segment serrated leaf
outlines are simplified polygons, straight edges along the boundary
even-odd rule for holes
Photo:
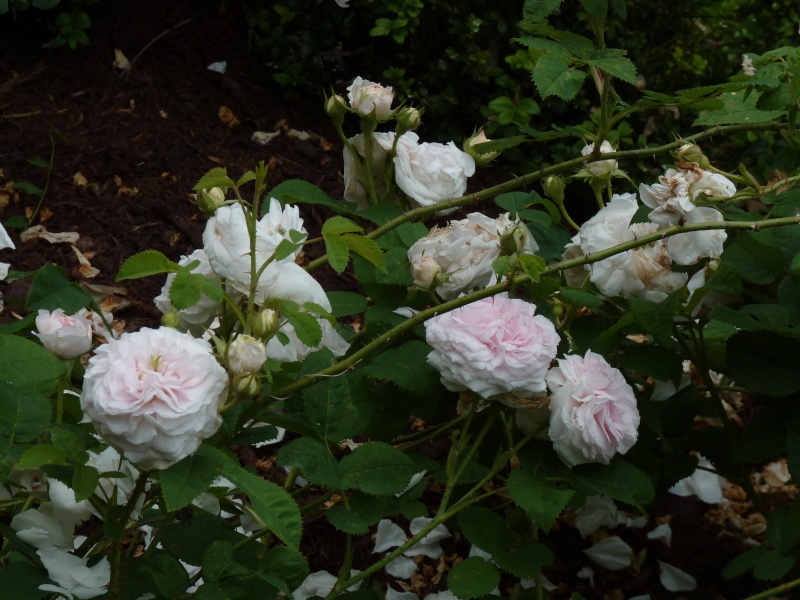
[[[388,444],[380,442],[369,442],[360,446],[341,460],[340,465],[346,487],[358,489],[370,495],[383,496],[393,495],[403,491],[416,471],[413,461],[404,453]]]
[[[419,240],[426,236],[429,232],[428,228],[422,223],[417,222],[413,223],[405,223],[396,229],[400,239],[405,246],[409,248]]]
[[[208,489],[214,480],[217,472],[215,463],[206,457],[197,455],[190,455],[159,473],[159,479],[161,483],[163,495],[167,510],[171,512],[186,506]]]
[[[547,547],[531,538],[524,538],[516,543],[511,550],[498,552],[492,555],[493,560],[501,569],[505,570],[522,579],[532,579],[542,566],[554,564],[555,556]]]
[[[76,501],[79,502],[88,499],[95,491],[99,483],[100,475],[96,468],[88,465],[75,465],[70,486],[74,492]]]
[[[359,233],[363,232],[363,228],[352,221],[346,218],[339,216],[333,216],[324,223],[322,229],[322,233],[323,237],[334,235],[341,235],[347,233]]]
[[[358,411],[350,397],[350,388],[348,379],[337,378],[322,381],[306,389],[303,393],[306,417],[321,436],[333,442],[338,442],[359,433],[362,425],[358,418]]]
[[[218,582],[225,577],[229,577],[239,575],[247,575],[252,571],[234,559],[234,547],[230,542],[220,540],[215,542],[209,547],[204,556],[203,565],[203,571],[204,581],[213,583]]]
[[[359,217],[366,219],[378,225],[383,225],[403,215],[403,211],[395,204],[391,202],[385,201],[371,206],[365,210],[358,213]]]
[[[601,20],[605,20],[608,12],[608,0],[580,0],[581,5],[587,13],[596,19]]]
[[[545,260],[541,257],[536,255],[523,254],[518,256],[519,263],[525,274],[529,276],[532,282],[537,283],[541,280],[541,272],[546,268],[547,264]]]
[[[633,62],[626,58],[622,57],[616,58],[593,58],[587,62],[591,65],[598,68],[623,81],[632,85],[636,85],[637,76],[636,73],[636,68]]]
[[[32,446],[26,449],[20,458],[18,463],[17,468],[21,470],[28,469],[35,469],[47,464],[62,464],[65,458],[64,453],[58,448],[51,445],[41,444]]]
[[[172,305],[178,310],[184,310],[198,303],[202,298],[206,285],[206,279],[204,275],[197,273],[192,273],[186,268],[179,268],[169,290],[169,298]]]
[[[39,589],[40,585],[50,583],[49,579],[26,560],[16,560],[4,565],[3,569],[0,569],[0,587],[3,591],[4,600],[35,600],[43,597],[47,593]],[[1,9],[0,14],[4,14]]]
[[[395,348],[391,348],[377,355],[373,360],[372,364],[364,367],[364,371],[368,376],[378,379],[386,379],[391,381],[401,388],[410,392],[421,394],[428,394],[437,388],[439,374],[432,366],[427,363],[427,356],[430,352],[430,347],[422,341],[412,340]]]
[[[290,590],[297,590],[309,574],[309,567],[307,561],[301,553],[285,546],[275,546],[269,550],[261,565],[264,571],[277,574],[286,584]]]
[[[735,377],[738,384],[746,387],[754,392],[772,396],[787,396],[800,391],[800,372],[797,368],[797,358],[800,354],[800,339],[781,335],[768,331],[741,331],[730,338],[727,347],[727,364],[730,374]]]
[[[556,41],[539,37],[523,36],[514,40],[535,51],[553,55],[566,60],[570,60],[571,54],[569,51]]]
[[[308,347],[313,348],[319,345],[322,339],[322,330],[318,319],[312,315],[307,313],[298,313],[293,315],[287,315],[287,322],[292,325],[299,340]]]
[[[335,317],[347,316],[364,312],[368,305],[366,297],[354,292],[331,291],[326,293],[331,304],[331,314]]]
[[[236,183],[236,187],[240,187],[245,184],[255,180],[257,175],[252,171],[248,171],[242,175]]]
[[[327,193],[320,188],[304,180],[295,179],[284,181],[277,185],[269,192],[268,197],[277,199],[283,204],[296,204],[301,203],[325,205],[340,214],[358,215],[357,204],[341,200],[332,200]],[[262,210],[262,215],[269,210],[269,203],[264,202]]]
[[[282,467],[298,467],[302,472],[304,477],[311,483],[325,486],[332,489],[339,489],[343,487],[339,464],[321,442],[307,437],[303,437],[292,441],[279,449],[278,454],[278,465]]]
[[[493,555],[509,548],[510,541],[508,528],[504,519],[493,511],[482,507],[470,507],[462,512],[459,516],[459,526],[469,542],[486,552]]]
[[[646,332],[651,334],[658,340],[663,342],[669,340],[672,334],[673,323],[675,308],[678,303],[678,296],[674,294],[659,302],[654,302],[635,297],[629,298],[629,307],[637,322],[643,327]]]
[[[376,266],[380,270],[386,272],[387,268],[383,252],[376,242],[371,239],[364,236],[348,234],[350,235],[342,235],[342,238],[350,249],[355,253],[361,256]]]
[[[644,512],[643,506],[651,504],[655,495],[653,484],[649,477],[639,469],[631,464],[615,458],[609,465],[591,464],[578,465],[573,468],[570,483],[578,490],[590,494],[604,494],[620,501],[636,507]]]
[[[516,469],[511,472],[507,485],[509,494],[514,502],[519,506],[524,509],[533,522],[544,531],[548,531],[565,508],[574,494],[574,490],[558,488],[554,483],[542,478],[537,479],[530,473],[521,469]]]
[[[60,268],[48,263],[41,267],[37,272],[26,299],[26,308],[32,313],[36,313],[41,309],[53,311],[60,307],[68,314],[73,314],[92,303],[92,298],[83,288],[68,280]]]
[[[222,474],[247,495],[257,516],[280,539],[288,546],[297,549],[299,545],[302,532],[302,521],[299,508],[290,494],[278,486],[246,471],[227,454],[204,443],[197,452],[201,455],[208,457],[217,464]]]
[[[335,235],[331,235],[324,238],[328,259],[331,266],[337,273],[341,274],[345,269],[349,260],[349,247],[346,242],[341,236]]]
[[[482,558],[474,555],[454,565],[448,575],[447,581],[449,590],[460,599],[467,600],[487,595],[500,584],[500,573],[496,566]]]
[[[596,310],[600,308],[603,304],[603,300],[591,293],[578,289],[561,288],[559,296],[560,300],[568,305],[581,307],[582,306]]]
[[[776,550],[769,550],[761,556],[757,558],[753,566],[753,574],[757,579],[764,580],[776,580],[780,579],[790,571],[796,562],[796,555],[785,555]]]
[[[374,497],[354,491],[349,497],[347,506],[342,505],[336,506],[327,511],[328,520],[341,532],[357,535],[365,534],[369,531],[369,527],[377,523],[381,518],[387,514],[392,503],[390,497]]]
[[[159,554],[152,557],[146,564],[142,565],[141,570],[152,578],[153,584],[163,598],[177,598],[184,593],[189,585],[189,575],[183,565],[176,559],[166,554]]]
[[[200,178],[197,184],[193,187],[193,191],[198,191],[215,187],[230,187],[234,186],[234,182],[228,177],[226,168],[217,167],[211,169]]]
[[[562,0],[525,0],[523,11],[523,18],[526,23],[535,23],[544,19],[552,13],[561,4]]]
[[[24,386],[16,386],[0,380],[0,439],[8,443],[22,443],[34,441],[45,432],[50,424],[52,409],[47,396],[41,393],[33,391]]]
[[[742,278],[755,284],[764,285],[771,283],[783,270],[783,255],[779,249],[761,242],[754,235],[746,234],[739,237],[723,251],[722,261],[733,267]]]
[[[400,285],[407,286],[412,284],[413,278],[408,257],[408,251],[404,248],[395,247],[386,252],[383,256],[385,262],[385,266],[382,272],[376,272],[376,281],[385,285]]]
[[[580,70],[571,67],[567,61],[550,55],[544,55],[539,58],[534,66],[532,74],[533,80],[540,94],[544,98],[554,95],[566,101],[572,100],[581,89],[586,73]]]
[[[730,561],[722,571],[722,575],[724,579],[729,580],[737,578],[753,567],[756,561],[768,551],[766,545],[759,545],[747,550]]]
[[[154,250],[146,250],[127,259],[120,268],[115,281],[120,281],[131,279],[140,278],[153,275],[173,272],[178,269],[178,265],[170,260],[162,253]]]

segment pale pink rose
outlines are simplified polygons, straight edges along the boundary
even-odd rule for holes
[[[610,366],[601,355],[588,351],[585,356],[570,355],[558,360],[558,366],[550,369],[546,375],[547,384],[552,393],[550,403],[551,416],[549,434],[556,451],[563,461],[571,466],[593,462],[607,464],[616,453],[624,454],[635,444],[640,417],[632,388],[625,380],[620,371]]]
[[[348,94],[348,99],[352,108],[363,115],[368,115],[373,114],[378,119],[382,119],[387,117],[391,111],[391,105],[393,101],[394,94],[391,86],[386,87],[376,83],[363,79],[360,76],[355,78],[352,84],[347,88]]]
[[[232,373],[254,373],[260,370],[267,358],[266,348],[263,343],[249,335],[241,334],[228,344],[226,354],[227,364]]]
[[[446,200],[460,197],[466,192],[467,179],[475,173],[475,160],[468,154],[457,148],[453,141],[447,144],[435,143],[420,143],[417,134],[413,132],[407,132],[397,140],[395,162],[395,180],[399,188],[422,207]]]
[[[559,337],[552,322],[540,315],[534,316],[535,305],[519,299],[511,299],[499,295],[479,300],[426,321],[426,340],[433,349],[427,360],[440,372],[443,385],[451,391],[471,390],[484,398],[523,397],[545,392],[544,376],[556,354]]]
[[[35,321],[38,332],[33,332],[40,340],[45,348],[60,358],[65,359],[71,359],[82,355],[90,350],[92,341],[92,322],[80,313],[69,316],[60,308],[52,312],[40,309]]]
[[[584,163],[585,167],[590,173],[596,177],[609,177],[617,169],[617,163],[616,159],[610,159]],[[617,152],[608,140],[604,140],[600,147],[600,154]],[[589,156],[594,150],[595,144],[592,143],[585,146],[581,151],[581,156]]]
[[[214,434],[222,422],[218,410],[224,400],[228,377],[225,370],[213,357],[211,344],[171,328],[162,327],[158,329],[146,328],[134,333],[128,333],[99,347],[85,371],[81,407],[100,435],[128,459],[143,469],[164,469],[196,451],[202,440]]]

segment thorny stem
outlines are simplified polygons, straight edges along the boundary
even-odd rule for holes
[[[585,162],[594,160],[582,156],[516,178],[498,185],[487,188],[478,192],[428,206],[415,208],[377,228],[365,237],[375,239],[407,222],[429,216],[441,210],[474,204],[481,201],[532,183],[550,175],[560,173],[570,169],[582,166]],[[602,154],[602,160],[639,158],[666,153],[687,143],[693,143],[717,134],[745,131],[768,131],[781,129],[781,124],[759,124],[751,125],[739,124],[717,126],[679,140],[658,147],[614,152]],[[304,267],[308,271],[313,271],[327,263],[328,259],[327,254],[312,261]]]
[[[447,312],[478,300],[504,292],[531,281],[528,275],[522,274],[511,279],[443,303],[437,306],[423,310],[377,338],[345,359],[317,373],[308,375],[272,392],[271,397],[264,397],[255,401],[254,406],[259,407],[274,397],[285,397],[311,385],[320,378],[339,374],[352,368],[361,361],[417,325],[439,314]],[[800,224],[800,216],[764,220],[759,222],[741,222],[737,221],[705,222],[671,226],[663,230],[641,236],[635,239],[601,251],[554,263],[543,269],[540,275],[545,276],[576,267],[594,263],[629,250],[637,248],[682,233],[715,229],[746,230],[758,230],[787,225]]]
[[[766,600],[770,598],[777,597],[787,592],[800,586],[800,579],[795,579],[795,580],[782,584],[770,589],[745,598],[745,600]]]

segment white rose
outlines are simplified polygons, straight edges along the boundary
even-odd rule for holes
[[[352,108],[364,116],[372,114],[379,120],[388,117],[391,111],[391,105],[393,101],[394,95],[392,87],[385,87],[379,84],[363,79],[360,76],[355,78],[352,84],[347,88],[348,94],[348,99]]]
[[[640,184],[639,191],[643,203],[653,209],[649,217],[651,221],[662,226],[676,225],[696,207],[694,200],[701,194],[717,198],[729,197],[736,193],[735,184],[722,175],[703,170],[696,166],[690,169],[669,169],[659,179],[659,183],[651,185]]]
[[[183,331],[188,331],[199,337],[221,313],[222,307],[222,302],[218,302],[203,294],[197,303],[185,309],[177,311],[180,322],[178,328]],[[222,279],[213,271],[207,255],[203,249],[198,249],[187,256],[182,256],[178,264],[182,266],[186,266],[195,261],[200,261],[199,265],[193,269],[192,273],[200,274],[218,281]],[[160,294],[154,300],[155,306],[163,313],[167,313],[174,308],[168,295],[176,275],[173,273],[169,273]]]
[[[60,358],[65,359],[71,359],[82,355],[90,350],[92,341],[92,322],[80,313],[69,316],[60,308],[52,312],[40,309],[35,320],[36,327],[39,331],[34,333],[40,340],[45,348]]]
[[[266,349],[265,345],[251,336],[242,334],[237,336],[228,346],[226,352],[227,363],[230,370],[235,373],[254,373],[260,370],[267,358]]]
[[[88,566],[89,557],[82,558],[60,549],[52,547],[36,550],[49,576],[57,585],[44,584],[38,588],[46,591],[57,592],[71,598],[89,599],[104,595],[108,592],[111,573],[110,561],[105,556],[91,567]]]
[[[249,294],[251,278],[250,238],[242,205],[230,205],[219,208],[213,217],[208,220],[203,236],[204,250],[215,273],[228,280],[234,288],[245,294]],[[278,200],[272,199],[267,213],[256,224],[256,269],[260,269],[263,264],[271,258],[281,241],[289,238],[289,231],[294,230],[306,234],[298,207],[288,205],[282,209]],[[261,276],[258,283],[258,287],[269,286],[276,272],[270,268],[279,263],[292,262],[299,250],[280,260],[273,261]]]
[[[506,213],[495,219],[479,213],[470,213],[465,219],[451,221],[445,228],[434,228],[425,236],[413,244],[408,251],[408,258],[411,265],[419,265],[421,260],[426,257],[432,259],[442,271],[437,279],[436,291],[442,299],[452,299],[464,292],[486,287],[493,278],[492,262],[501,255],[500,238],[510,232],[516,232],[517,228],[525,227]],[[517,236],[521,253],[532,254],[539,249],[531,235]]]
[[[595,263],[583,266],[584,271],[589,273],[590,279],[605,296],[637,296],[656,301],[663,299],[669,293],[682,287],[689,278],[686,274],[671,272],[671,261],[665,241],[657,242],[618,254]],[[598,252],[656,231],[658,226],[653,223],[629,224],[638,207],[635,194],[613,195],[612,201],[584,224],[579,232],[567,247],[564,255],[564,259]],[[568,281],[578,285],[581,277],[573,270],[568,276]]]
[[[722,255],[724,243],[728,236],[724,229],[709,230],[681,233],[668,238],[667,247],[669,254],[673,261],[682,265],[691,265],[696,263],[704,257],[713,258],[718,258]],[[712,207],[697,207],[686,215],[685,223],[689,224],[697,222],[723,222],[723,214]]]
[[[227,375],[224,368],[215,360],[210,343],[173,329],[164,327],[157,329],[146,328],[134,333],[128,333],[99,347],[86,368],[80,406],[103,438],[142,469],[164,469],[196,451],[202,440],[214,434],[222,422],[218,410],[225,397]]]
[[[426,340],[433,350],[428,357],[428,362],[440,372],[443,385],[451,391],[471,390],[483,398],[503,400],[503,396],[518,397],[540,394],[545,391],[544,376],[555,356],[560,338],[551,321],[540,315],[534,316],[535,305],[522,300],[496,296],[479,300],[457,309],[437,316],[426,322]]]
[[[458,149],[452,141],[447,144],[433,143],[419,143],[419,139],[415,132],[407,132],[400,137],[397,143],[394,161],[396,182],[399,188],[420,205],[425,206],[464,195],[467,184],[467,178],[475,173],[475,161],[470,155]]]
[[[0,250],[7,249],[5,248],[15,249],[15,246],[4,227],[0,223]],[[10,266],[8,263],[0,262],[0,280],[3,280],[7,277]]]
[[[365,210],[370,204],[368,193],[364,185],[366,179],[360,163],[346,144],[343,150],[344,178],[344,199],[357,204],[360,210]],[[387,192],[385,173],[387,160],[396,134],[392,133],[373,133],[371,147],[371,167],[376,194],[381,199],[386,198]],[[364,134],[362,133],[347,140],[363,159],[366,155],[366,151]]]
[[[585,163],[585,167],[590,173],[596,177],[608,177],[617,169],[617,163],[616,159],[609,159]],[[612,153],[616,151],[608,140],[604,140],[600,147],[600,153]],[[594,151],[595,143],[584,146],[581,151],[581,156],[588,156]]]
[[[624,454],[636,443],[640,418],[633,390],[618,369],[612,368],[601,355],[588,351],[585,356],[570,355],[558,360],[558,366],[548,371],[546,377],[547,385],[551,391],[550,406],[551,414],[549,435],[558,454],[565,463],[571,466],[592,462],[607,464],[616,453]]]

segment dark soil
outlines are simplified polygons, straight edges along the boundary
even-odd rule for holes
[[[100,273],[87,279],[70,244],[19,240],[19,231],[9,230],[18,248],[4,251],[0,257],[18,271],[31,271],[48,262],[61,266],[74,281],[94,285],[111,285],[123,260],[140,250],[157,249],[175,261],[201,245],[205,217],[192,203],[191,188],[211,168],[225,166],[234,178],[262,161],[270,164],[269,185],[298,177],[318,185],[334,198],[342,195],[341,147],[324,111],[322,91],[309,97],[288,97],[281,88],[267,80],[247,52],[247,25],[237,2],[116,0],[97,4],[92,10],[91,44],[75,51],[42,48],[53,34],[44,15],[33,10],[0,22],[0,221],[35,212],[38,198],[10,186],[24,181],[45,189],[48,170],[30,163],[31,158],[50,162],[52,142],[55,153],[45,198],[34,220],[54,233],[78,232],[76,246]],[[555,597],[563,599],[578,591],[587,599],[621,599],[650,592],[651,598],[741,598],[769,587],[746,576],[732,583],[721,581],[721,569],[744,547],[738,538],[706,519],[707,504],[666,495],[655,504],[653,516],[672,516],[674,535],[672,549],[644,537],[653,528],[616,530],[637,553],[648,549],[644,568],[613,572],[594,566],[594,588],[575,574],[591,562],[582,552],[592,541],[581,539],[571,526],[564,524],[542,539],[556,554],[555,566],[546,573],[560,588]],[[130,331],[159,324],[160,315],[151,301],[161,290],[162,278],[155,277],[128,282],[115,292],[118,303],[113,315]],[[344,539],[321,518],[310,524],[304,546],[313,570],[337,570]],[[699,581],[698,591],[682,594],[668,593],[659,583],[655,557],[687,570]],[[6,302],[5,321],[22,314],[12,301],[24,294],[25,283],[0,284]],[[326,289],[352,289],[355,283],[326,269],[317,273]],[[309,231],[318,230],[328,213],[304,204],[301,209]],[[450,541],[443,544],[451,561],[469,550],[465,542]],[[282,132],[265,147],[250,141],[253,131]],[[355,568],[364,568],[372,558],[371,543],[360,544]],[[474,178],[470,192],[504,177],[496,171]],[[134,64],[126,74],[112,66],[117,48]],[[207,70],[209,63],[227,60],[225,75]],[[219,117],[225,106],[239,121],[232,127]],[[308,141],[289,136],[290,129],[309,133]]]

